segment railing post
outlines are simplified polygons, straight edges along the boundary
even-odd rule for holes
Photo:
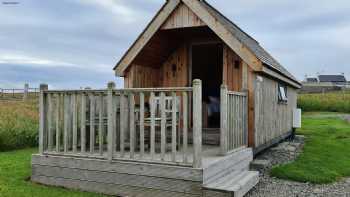
[[[193,82],[193,144],[194,148],[193,165],[194,168],[201,168],[202,166],[202,84],[201,80],[197,79],[196,78]]]
[[[26,101],[28,98],[29,88],[29,84],[26,83],[24,86],[23,101]]]
[[[43,154],[44,152],[45,144],[44,146],[46,135],[47,135],[46,132],[47,127],[46,122],[46,104],[44,91],[48,90],[48,85],[46,84],[40,84],[40,92],[39,111],[40,122],[39,129],[39,154]]]
[[[108,133],[107,137],[108,149],[108,160],[111,161],[112,161],[114,152],[114,145],[115,141],[112,139],[114,139],[115,131],[114,133],[115,127],[115,120],[113,119],[114,115],[113,114],[114,111],[113,106],[114,108],[113,101],[113,90],[115,87],[115,83],[113,82],[109,82],[108,85],[107,105],[108,107],[107,111],[108,121]]]
[[[228,103],[228,90],[226,85],[224,83],[221,87],[221,93],[220,98],[221,96],[220,109],[221,112],[220,117],[220,139],[221,153],[224,155],[226,155],[228,151],[227,140],[228,121],[228,115],[227,111]]]

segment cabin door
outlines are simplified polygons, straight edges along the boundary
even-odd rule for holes
[[[191,81],[195,79],[201,79],[202,81],[203,111],[203,128],[220,128],[220,87],[222,83],[223,61],[223,45],[220,43],[212,43],[210,44],[196,44],[192,45],[191,50],[191,57],[192,61],[191,72]]]

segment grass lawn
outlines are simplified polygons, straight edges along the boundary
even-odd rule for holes
[[[275,167],[271,170],[271,175],[279,178],[303,182],[309,182],[318,184],[325,183],[330,183],[338,180],[343,177],[350,177],[350,124],[345,121],[338,118],[336,113],[307,113],[303,115],[303,121],[302,128],[297,131],[298,134],[304,135],[307,137],[303,153],[299,156],[297,160],[292,163]]]
[[[61,188],[50,187],[39,185],[32,183],[28,180],[31,174],[31,167],[30,162],[32,153],[37,152],[36,149],[26,149],[22,150],[8,152],[0,152],[0,196],[3,197],[64,197],[92,197],[103,196],[100,195],[69,190]]]

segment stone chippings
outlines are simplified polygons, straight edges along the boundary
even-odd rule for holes
[[[260,171],[260,181],[257,186],[250,191],[246,196],[249,197],[350,197],[350,178],[345,179],[333,184],[316,185],[309,183],[301,183],[290,181],[283,180],[279,179],[269,176],[269,173],[272,167],[276,165],[288,163],[294,161],[303,150],[304,140],[304,136],[298,136],[292,141],[285,141],[281,143],[276,146],[269,149],[257,156],[255,166],[253,161],[252,168]]]

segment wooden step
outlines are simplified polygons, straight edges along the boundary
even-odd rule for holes
[[[239,172],[235,171],[232,171],[231,173],[226,176],[212,182],[203,186],[204,190],[214,191],[216,192],[220,192],[224,195],[221,196],[227,196],[242,197],[252,189],[259,181],[259,173],[255,171],[243,171]]]

